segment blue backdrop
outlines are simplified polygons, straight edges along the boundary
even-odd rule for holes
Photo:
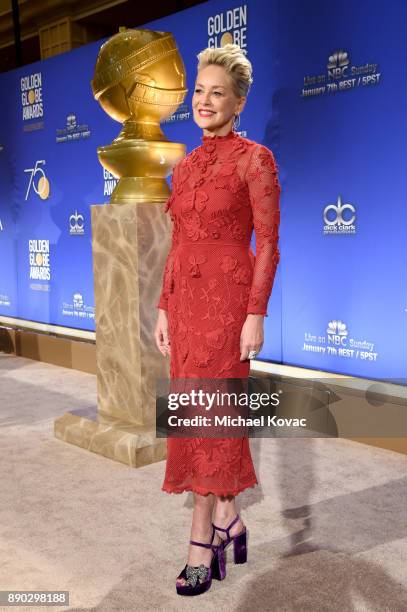
[[[402,1],[344,1],[339,10],[323,0],[287,0],[235,2],[212,1],[147,24],[143,27],[173,32],[186,66],[188,94],[184,103],[162,127],[170,140],[186,143],[188,152],[200,144],[201,131],[193,121],[190,105],[196,72],[197,53],[205,47],[235,42],[245,49],[254,67],[254,82],[239,126],[240,133],[271,148],[280,168],[281,198],[280,262],[265,323],[265,342],[260,359],[373,378],[406,378],[407,306],[407,241],[404,234],[407,225],[405,160],[402,152],[407,126],[405,116],[407,86],[401,72],[407,48],[404,32],[407,4]],[[120,124],[111,120],[93,99],[90,83],[101,41],[0,75],[0,315],[89,330],[94,330],[94,305],[91,242],[90,205],[107,202],[116,182],[99,164],[95,148],[111,143],[120,130]]]

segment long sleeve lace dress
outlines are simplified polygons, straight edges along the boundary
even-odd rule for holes
[[[172,244],[165,265],[161,295],[157,307],[167,311],[171,351],[170,362],[170,378],[247,378],[250,370],[250,360],[240,361],[240,334],[248,313],[267,315],[267,307],[280,255],[278,245],[280,216],[278,168],[271,150],[232,131],[224,136],[201,136],[202,143],[175,166],[172,177],[172,192],[165,208],[173,221]],[[168,437],[166,470],[162,490],[174,493],[193,491],[201,494],[234,495],[257,484],[248,438],[186,438]],[[254,228],[256,241],[256,257],[249,246]]]

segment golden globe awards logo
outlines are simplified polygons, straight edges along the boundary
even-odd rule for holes
[[[247,46],[247,5],[244,4],[211,16],[209,16],[207,24],[208,42],[207,46],[213,48],[222,47],[229,43],[238,44],[245,53]]]
[[[103,169],[103,173],[104,185],[103,194],[104,196],[108,195],[109,196],[111,195],[119,180],[114,177],[109,171],[104,168]]]
[[[29,253],[30,275],[30,279],[43,280],[51,280],[50,269],[50,253],[49,240],[45,239],[33,239],[29,241]]]
[[[41,72],[38,72],[22,77],[20,83],[21,91],[22,111],[23,121],[26,121],[43,117],[44,113],[42,95],[42,76]]]

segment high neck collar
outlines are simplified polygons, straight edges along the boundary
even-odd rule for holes
[[[234,130],[232,130],[225,135],[222,135],[224,136],[214,134],[216,135],[212,136],[204,135],[201,136],[201,140],[203,144],[213,142],[217,144],[218,143],[231,140],[239,136],[238,135]]]

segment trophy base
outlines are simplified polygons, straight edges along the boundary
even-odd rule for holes
[[[111,196],[110,203],[114,204],[129,203],[165,202],[171,194],[165,179],[171,172],[174,166],[184,157],[186,148],[184,144],[171,142],[164,140],[151,140],[129,139],[127,140],[116,140],[110,145],[97,148],[99,160],[103,167],[116,177],[120,179]]]
[[[54,435],[65,442],[75,445],[108,458],[136,468],[163,460],[166,456],[166,438],[155,438],[155,425],[136,425],[108,416],[102,416],[96,406],[90,408],[75,410],[67,412],[54,421]]]
[[[171,194],[167,184],[166,180],[162,179],[141,177],[122,177],[114,188],[110,198],[110,204],[148,203],[156,203],[165,202]]]

